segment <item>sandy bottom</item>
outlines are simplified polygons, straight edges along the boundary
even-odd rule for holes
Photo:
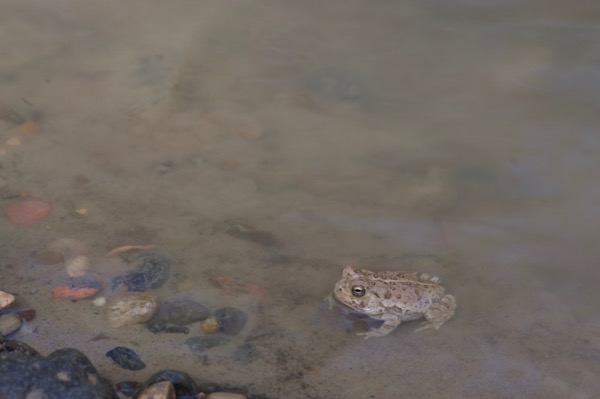
[[[52,214],[31,227],[0,223],[0,289],[17,295],[17,307],[36,309],[37,317],[12,336],[46,353],[65,346],[81,349],[110,380],[144,380],[159,369],[174,368],[190,373],[195,379],[240,386],[272,398],[592,398],[600,389],[600,340],[597,226],[600,140],[597,133],[598,69],[592,61],[598,51],[596,10],[563,6],[561,2],[432,2],[287,1],[78,2],[70,0],[8,1],[0,4],[0,42],[4,57],[0,70],[0,204],[4,211],[21,196],[51,202]],[[201,353],[191,352],[184,339],[200,334],[198,323],[190,326],[191,334],[153,334],[142,325],[113,329],[107,323],[107,307],[95,307],[91,301],[51,301],[52,289],[69,281],[63,266],[31,263],[32,254],[55,248],[67,258],[76,246],[91,259],[90,275],[105,282],[101,296],[111,299],[110,280],[131,267],[119,258],[104,256],[116,246],[150,244],[174,263],[168,282],[154,293],[163,301],[187,296],[212,309],[230,305],[246,311],[249,324],[226,344]],[[458,303],[458,314],[440,329],[413,333],[419,323],[407,322],[386,337],[366,341],[354,334],[358,318],[323,301],[348,263],[375,270],[413,270],[437,274]],[[148,365],[142,371],[123,371],[104,356],[116,345],[133,348]],[[218,276],[231,284],[214,284]],[[92,340],[103,332],[109,339]]]

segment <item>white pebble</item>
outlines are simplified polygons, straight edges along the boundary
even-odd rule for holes
[[[95,299],[94,299],[92,303],[96,306],[99,307],[104,306],[106,303],[107,302],[105,297],[99,297]]]
[[[91,264],[91,263],[88,257],[81,255],[68,259],[65,263],[65,268],[68,275],[72,278],[81,277],[85,276]]]

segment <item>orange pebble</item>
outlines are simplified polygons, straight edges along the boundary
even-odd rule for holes
[[[34,199],[25,199],[17,202],[13,204],[6,210],[5,215],[7,219],[11,224],[23,226],[31,225],[46,217],[51,213],[52,205],[45,201]]]
[[[41,132],[41,126],[38,122],[32,121],[28,121],[23,123],[18,126],[18,131],[23,134],[31,135],[33,134],[37,134]]]

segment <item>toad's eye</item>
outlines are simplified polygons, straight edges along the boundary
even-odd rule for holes
[[[351,291],[353,296],[357,297],[361,297],[365,295],[366,291],[365,287],[364,286],[356,285],[358,286],[353,286]]]

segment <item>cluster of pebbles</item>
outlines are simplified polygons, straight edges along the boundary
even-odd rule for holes
[[[192,331],[196,333],[184,341],[192,352],[198,353],[229,342],[229,337],[237,334],[244,328],[248,317],[242,310],[232,307],[225,307],[213,310],[194,300],[186,297],[171,298],[161,302],[153,290],[161,288],[169,278],[171,262],[166,256],[155,252],[134,252],[121,255],[130,270],[112,279],[107,297],[95,297],[105,289],[98,279],[90,277],[90,260],[84,255],[73,250],[66,260],[59,251],[49,251],[33,254],[31,259],[37,266],[63,264],[69,279],[68,284],[54,289],[52,295],[55,300],[70,300],[91,299],[96,306],[108,305],[106,312],[109,325],[114,328],[121,328],[136,324],[147,324],[148,334],[179,333],[187,335]],[[125,381],[112,385],[101,377],[83,353],[69,348],[56,351],[46,357],[19,341],[10,341],[6,337],[16,331],[24,320],[30,321],[36,313],[32,310],[7,309],[16,299],[10,294],[0,290],[0,397],[28,397],[30,390],[20,395],[15,391],[2,392],[2,384],[20,380],[19,373],[32,380],[28,389],[37,389],[35,397],[88,398],[111,398],[174,399],[178,398],[241,399],[249,397],[243,390],[204,383],[197,385],[189,375],[182,371],[164,370],[157,373],[144,383]],[[136,352],[124,346],[118,346],[106,352],[106,356],[123,369],[136,371],[144,369],[146,365]],[[77,388],[73,393],[60,390],[61,380],[68,380]],[[38,369],[45,371],[35,374],[21,369],[24,364],[28,370]]]
[[[230,387],[223,387],[206,381],[198,382],[185,372],[174,370],[163,370],[156,373],[143,383],[132,381],[124,381],[113,384],[101,375],[87,357],[81,352],[72,348],[59,349],[47,356],[43,356],[25,343],[0,337],[0,397],[10,399],[29,398],[96,399],[134,398],[139,399],[266,399],[261,395],[249,395],[243,390]]]
[[[15,298],[12,294],[0,290],[0,338],[14,333],[19,330],[23,322],[29,322],[35,317],[36,313],[34,309],[28,309],[12,308],[11,306],[15,302]]]

